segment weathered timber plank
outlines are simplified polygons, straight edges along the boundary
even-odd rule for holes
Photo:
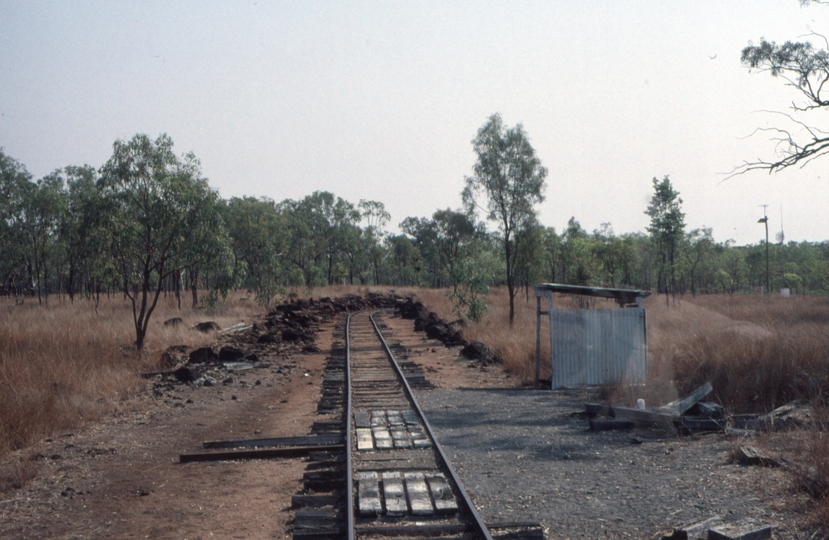
[[[774,467],[781,465],[777,461],[767,455],[759,448],[752,446],[742,446],[739,450],[739,460],[742,464],[751,465],[758,465]]]
[[[356,527],[356,533],[361,536],[368,536],[372,535],[394,537],[406,537],[413,540],[417,538],[444,537],[449,534],[460,534],[475,530],[471,524],[449,523],[439,524],[417,523],[416,526],[396,525],[372,525]],[[486,524],[492,537],[501,540],[543,540],[543,530],[540,524],[536,522],[531,523],[511,522],[493,522]]]
[[[343,473],[341,472],[335,475],[312,475],[312,473],[306,473],[303,477],[303,485],[305,489],[317,492],[330,492],[341,489],[345,482]]]
[[[309,507],[316,507],[333,506],[338,504],[340,500],[340,496],[329,494],[316,494],[312,495],[302,494],[296,494],[292,496],[292,508]]]
[[[380,497],[379,476],[376,472],[361,472],[358,476],[358,506],[360,514],[364,516],[375,516],[382,514],[382,502]]]
[[[762,524],[751,518],[747,518],[737,522],[709,528],[708,540],[765,540],[771,538],[772,526]]]
[[[283,447],[263,449],[236,451],[183,454],[179,456],[180,463],[212,461],[227,460],[254,459],[289,458],[292,457],[299,457],[307,455],[311,452],[325,450],[333,450],[337,451],[345,449],[343,444],[294,447]]]
[[[355,411],[354,416],[355,428],[371,428],[370,422],[369,413],[366,411]]]
[[[585,411],[588,416],[593,416],[600,415],[608,417],[613,417],[613,410],[611,406],[606,404],[589,403],[585,403]]]
[[[378,449],[389,449],[393,448],[393,444],[391,434],[388,429],[380,427],[382,428],[373,428],[373,433],[375,444]]]
[[[686,416],[678,418],[677,422],[679,428],[691,431],[718,431],[724,429],[724,423],[711,418],[697,417],[691,417]]]
[[[304,508],[296,511],[294,521],[294,529],[326,529],[335,527],[339,525],[341,520],[335,508]]]
[[[401,516],[406,514],[407,510],[407,506],[402,475],[400,472],[383,472],[382,476],[384,500],[387,515],[392,516]]]
[[[687,411],[711,392],[713,388],[710,382],[707,382],[683,398],[676,400],[658,408],[657,411],[667,414],[678,416],[681,415]]]
[[[435,509],[438,514],[450,514],[458,511],[458,506],[453,493],[443,474],[427,474],[425,477],[430,490]]]
[[[595,431],[624,430],[629,430],[634,428],[634,422],[630,420],[616,419],[615,418],[603,419],[591,418],[589,421],[589,426],[590,430]]]
[[[390,426],[394,427],[401,426],[404,424],[402,416],[400,411],[394,410],[389,410],[386,412],[388,421]]]
[[[293,533],[293,540],[341,540],[345,534],[344,527],[339,528],[335,527],[333,528],[309,529],[295,529]]]
[[[427,485],[423,473],[404,473],[405,485],[411,511],[413,515],[421,516],[434,514],[435,512]]]
[[[361,451],[368,451],[374,449],[374,444],[372,434],[370,429],[366,428],[356,428],[356,437],[357,449]]]
[[[722,524],[722,516],[713,516],[700,521],[693,522],[679,527],[674,528],[672,534],[663,536],[661,540],[696,540],[708,538],[708,533],[709,529]]]
[[[419,425],[419,420],[413,410],[403,410],[401,414],[406,424],[411,426],[414,425]]]
[[[342,461],[341,453],[338,452],[336,453],[328,451],[311,451],[308,455],[310,460],[319,462],[338,461]]]
[[[650,424],[655,423],[662,427],[673,428],[673,423],[675,416],[645,409],[636,409],[630,408],[613,406],[614,417],[632,420],[638,422]]]
[[[263,447],[270,446],[313,446],[339,444],[343,443],[343,437],[335,435],[309,435],[311,436],[255,438],[206,441],[201,444],[206,449],[217,448]]]
[[[391,432],[393,442],[395,448],[399,448],[403,449],[412,447],[412,444],[405,429],[392,429]]]
[[[413,439],[412,446],[416,449],[423,449],[431,447],[431,443],[429,439],[425,438],[420,438],[418,439]]]
[[[725,416],[725,412],[723,408],[720,404],[713,402],[700,401],[696,405],[697,409],[699,410],[700,414],[709,418],[716,419],[722,418]]]
[[[378,472],[391,471],[405,472],[418,471],[422,471],[425,469],[432,469],[436,466],[434,459],[405,460],[375,461],[371,459],[358,461],[362,468],[368,468]]]

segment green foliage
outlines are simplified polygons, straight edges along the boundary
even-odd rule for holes
[[[201,176],[198,160],[191,154],[176,156],[170,138],[163,135],[154,141],[141,134],[128,141],[115,141],[112,158],[101,168],[68,166],[34,181],[23,165],[0,152],[0,295],[39,295],[44,302],[56,293],[98,298],[100,294],[121,291],[133,300],[138,345],[161,291],[191,291],[193,307],[212,309],[232,290],[245,287],[264,306],[289,286],[313,287],[341,283],[419,285],[451,288],[459,315],[472,320],[483,314],[485,287],[507,285],[513,297],[523,286],[529,298],[534,283],[553,282],[597,286],[667,290],[679,293],[745,292],[765,280],[765,243],[735,247],[732,242],[715,242],[711,229],[695,229],[686,234],[678,195],[667,177],[654,181],[654,195],[646,212],[652,217],[648,232],[616,235],[608,222],[589,234],[573,216],[562,232],[538,223],[533,206],[542,199],[545,175],[520,126],[506,128],[496,114],[480,129],[473,143],[478,159],[464,191],[465,210],[438,209],[428,218],[406,217],[399,225],[404,234],[390,234],[384,229],[391,217],[381,202],[362,200],[356,205],[328,192],[316,192],[298,201],[245,197],[222,201]],[[774,288],[788,286],[802,293],[829,292],[829,242],[793,242],[768,245]],[[489,234],[481,222],[475,223],[474,208],[480,208],[499,225]],[[214,291],[199,299],[199,290]]]
[[[206,296],[203,296],[200,301],[200,305],[204,310],[206,314],[211,315],[215,314],[217,310],[221,303],[218,292],[214,289],[211,289]]]
[[[518,231],[528,229],[535,220],[534,205],[543,202],[547,172],[536,155],[521,124],[511,128],[504,126],[501,116],[496,113],[481,127],[472,143],[477,159],[473,169],[473,176],[466,178],[466,184],[462,194],[463,200],[469,214],[473,214],[476,208],[484,208],[488,220],[496,222],[502,239],[507,285],[510,297],[510,327],[514,321],[515,273],[520,241]]]
[[[113,155],[102,168],[98,185],[102,195],[103,226],[106,236],[106,246],[113,258],[125,294],[131,299],[136,333],[136,349],[142,349],[149,321],[167,278],[187,267],[207,263],[214,254],[211,249],[221,244],[226,231],[218,211],[218,196],[200,175],[200,164],[191,152],[179,158],[172,152],[173,140],[165,134],[153,141],[145,135],[136,135],[129,141],[116,141],[113,146]]]
[[[280,280],[285,279],[287,272],[282,262],[282,256],[288,242],[289,232],[285,224],[285,217],[278,212],[275,204],[272,200],[264,198],[243,197],[245,198],[233,198],[225,204],[223,212],[233,256],[230,273],[233,277],[233,283],[246,288],[254,293],[258,302],[263,305],[269,305],[270,300],[281,290]]]
[[[492,260],[488,261],[484,255],[476,258],[470,257],[460,259],[454,267],[452,279],[456,286],[453,290],[446,293],[447,297],[454,301],[454,310],[458,317],[462,319],[477,322],[484,316],[488,308],[485,297],[489,289],[488,285],[491,279]]]
[[[679,194],[673,187],[667,174],[661,181],[653,177],[654,194],[645,213],[651,218],[650,226],[645,229],[651,234],[659,256],[659,271],[661,276],[659,288],[661,292],[676,294],[677,290],[677,284],[676,277],[678,261],[677,255],[684,233],[684,214],[681,210],[682,199],[679,198]]]

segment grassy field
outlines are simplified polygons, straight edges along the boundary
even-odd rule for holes
[[[641,397],[654,404],[666,403],[708,381],[714,386],[714,398],[733,412],[763,412],[793,400],[808,401],[821,400],[829,394],[829,297],[729,296],[689,296],[666,303],[665,297],[653,295],[644,301],[647,309],[649,356],[647,388],[626,388],[623,381],[608,390],[616,392],[612,399],[629,402]],[[463,335],[468,339],[483,341],[501,358],[508,369],[520,376],[526,384],[532,384],[535,377],[535,298],[520,294],[516,299],[515,325],[510,329],[508,323],[508,298],[505,289],[494,289],[488,296],[489,309],[483,320],[466,328]],[[452,318],[451,305],[436,292],[422,292],[424,303],[438,306],[445,317]],[[546,325],[542,323],[542,359],[550,358]],[[558,296],[554,305],[568,308],[573,300]],[[612,301],[597,300],[594,308],[615,307]],[[549,361],[542,361],[542,378],[549,376]]]
[[[0,300],[0,459],[39,440],[136,406],[132,398],[146,389],[146,383],[134,374],[158,366],[161,351],[172,345],[201,346],[213,338],[189,329],[198,321],[213,320],[223,327],[264,315],[265,309],[234,294],[212,314],[190,308],[178,309],[173,298],[163,299],[152,319],[145,350],[139,355],[132,347],[134,332],[129,304],[119,295],[102,301],[97,310],[91,301],[57,302],[54,298],[48,307],[31,302],[16,306],[11,299]],[[804,297],[712,296],[678,299],[667,304],[664,297],[652,296],[644,302],[648,310],[649,371],[647,387],[608,385],[604,397],[616,403],[631,403],[641,396],[652,406],[665,403],[709,380],[714,386],[714,398],[732,412],[763,412],[795,399],[822,405],[829,392],[829,297]],[[517,312],[513,329],[508,326],[508,299],[505,289],[492,289],[487,298],[489,309],[484,319],[463,329],[466,339],[484,341],[512,372],[531,385],[535,377],[535,298],[522,292],[516,299]],[[398,295],[412,294],[445,320],[457,319],[444,290],[396,289]],[[301,297],[333,297],[370,291],[389,292],[392,288],[336,287],[288,291]],[[829,442],[822,432],[816,432],[809,445],[815,468],[825,468],[829,487]],[[17,484],[28,475],[23,462],[0,467],[0,487]],[[164,328],[163,320],[181,316],[186,324],[177,328]],[[549,358],[546,330],[542,334],[542,358]],[[542,377],[549,377],[549,362],[542,362]],[[596,307],[615,307],[613,303],[598,300]],[[556,299],[556,306],[568,306],[569,299]]]
[[[161,299],[152,319],[145,349],[140,355],[132,347],[135,337],[130,305],[120,295],[102,301],[97,309],[92,301],[75,298],[75,303],[51,301],[49,306],[39,306],[35,300],[17,306],[11,299],[0,299],[0,436],[0,456],[17,449],[24,448],[33,441],[119,411],[131,397],[145,388],[145,381],[135,376],[136,372],[157,367],[161,352],[167,347],[178,343],[197,347],[213,338],[190,329],[197,321],[214,320],[224,328],[261,310],[248,302],[229,301],[216,312],[209,315],[200,310],[186,308],[179,311],[173,298]],[[163,320],[181,316],[185,324],[177,328],[163,327]]]
[[[138,372],[158,368],[162,351],[171,345],[203,346],[215,338],[190,329],[198,322],[212,320],[224,328],[241,321],[264,316],[266,309],[249,300],[243,292],[235,292],[213,312],[189,308],[184,301],[180,311],[174,297],[162,298],[152,317],[143,353],[137,353],[132,346],[135,336],[130,303],[120,295],[102,298],[97,310],[93,301],[76,298],[73,303],[52,298],[48,306],[41,306],[29,299],[17,306],[12,298],[0,298],[0,459],[12,451],[25,448],[33,442],[123,410],[131,405],[130,398],[146,389],[146,381],[136,376]],[[340,286],[308,290],[298,289],[285,292],[302,297],[334,297],[368,292],[367,288]],[[165,327],[162,322],[172,317],[182,317],[184,325],[177,327]],[[389,287],[370,290],[389,292]]]
[[[212,315],[189,308],[178,310],[173,298],[162,299],[152,320],[145,351],[139,355],[132,349],[133,333],[129,304],[118,296],[103,300],[97,311],[91,301],[79,300],[40,306],[31,301],[17,306],[9,299],[0,299],[0,449],[0,456],[50,434],[119,410],[128,399],[145,387],[133,373],[156,366],[161,352],[172,344],[201,345],[212,339],[188,328],[199,321],[213,319],[223,327],[264,312],[264,308],[243,300],[237,292]],[[626,402],[642,396],[650,403],[667,402],[707,381],[712,382],[717,400],[734,412],[766,411],[795,399],[806,401],[822,400],[829,390],[829,298],[817,297],[699,296],[665,303],[664,297],[651,297],[644,302],[648,310],[649,380],[646,388],[626,388],[623,384],[615,385],[613,399]],[[521,293],[516,299],[516,319],[512,330],[508,324],[508,297],[505,289],[492,289],[487,298],[489,309],[483,320],[464,329],[466,339],[484,341],[511,371],[531,385],[535,376],[535,298]],[[456,318],[452,304],[441,290],[398,290],[397,294],[412,294],[447,321]],[[391,289],[342,286],[288,291],[302,297],[330,297]],[[176,328],[163,327],[164,319],[182,316],[186,325]],[[542,327],[542,358],[549,358],[546,329]],[[549,362],[542,362],[542,377],[549,377]],[[569,299],[556,299],[556,306],[568,306]]]

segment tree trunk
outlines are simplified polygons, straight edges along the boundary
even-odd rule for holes
[[[177,302],[177,306],[178,310],[181,310],[181,273],[177,272],[174,278],[174,282],[175,294]]]
[[[199,307],[198,294],[198,270],[192,270],[188,272],[190,280],[190,285],[192,297],[192,306],[194,309]]]

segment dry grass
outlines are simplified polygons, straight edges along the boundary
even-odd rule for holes
[[[178,310],[173,299],[163,299],[153,315],[144,352],[138,355],[130,345],[135,340],[130,307],[120,296],[102,300],[97,310],[92,302],[78,299],[73,303],[52,301],[48,307],[30,303],[17,306],[7,299],[0,300],[0,412],[0,457],[51,434],[72,429],[86,422],[120,410],[146,384],[134,373],[157,366],[161,351],[173,344],[200,345],[213,338],[188,329],[196,322],[213,319],[224,328],[261,310],[247,302],[229,301],[210,316],[199,310],[186,309]],[[180,316],[186,324],[177,328],[163,327],[163,320]]]
[[[741,297],[711,296],[683,299],[666,304],[665,297],[654,295],[645,300],[648,316],[649,365],[648,386],[632,388],[618,384],[606,389],[617,402],[634,402],[638,396],[653,404],[665,403],[687,393],[708,380],[715,389],[714,398],[734,412],[753,412],[766,411],[796,399],[807,401],[829,394],[829,297]],[[487,298],[489,310],[483,320],[466,328],[463,335],[468,339],[483,341],[501,358],[506,368],[531,385],[535,378],[535,297],[526,298],[522,291],[516,299],[515,326],[510,330],[508,323],[508,297],[506,289],[492,289]],[[424,303],[447,318],[453,317],[450,303],[436,291],[418,293]],[[542,359],[550,358],[546,325],[542,325]],[[598,300],[593,307],[615,307],[615,303]],[[556,297],[556,306],[569,306],[570,299]],[[542,360],[542,378],[549,376],[549,364]]]
[[[513,328],[509,327],[509,297],[506,288],[491,289],[486,299],[488,306],[487,313],[479,323],[469,325],[463,332],[465,338],[471,341],[480,341],[486,344],[503,363],[506,369],[517,376],[526,384],[534,384],[535,379],[536,317],[536,300],[532,293],[528,301],[522,290],[515,300],[515,316]],[[548,332],[542,328],[542,378],[549,376],[550,370],[549,362],[544,362],[543,358],[549,358],[549,345]]]
[[[130,407],[130,399],[146,387],[134,373],[156,366],[161,352],[171,345],[201,346],[213,338],[187,329],[198,321],[214,320],[224,327],[263,313],[264,309],[235,292],[212,316],[186,307],[179,312],[173,298],[163,299],[152,320],[144,354],[138,356],[130,346],[134,339],[130,306],[119,296],[103,301],[96,312],[93,303],[77,299],[74,304],[53,302],[46,308],[29,303],[17,307],[8,298],[0,301],[0,458],[47,437]],[[707,381],[712,381],[717,400],[734,412],[764,411],[793,399],[824,400],[829,393],[829,298],[802,297],[778,298],[710,296],[684,299],[666,306],[664,297],[648,298],[649,379],[647,387],[608,386],[613,402],[632,401],[641,396],[651,405],[667,402]],[[489,310],[482,321],[464,328],[465,338],[485,342],[510,370],[529,385],[535,381],[536,299],[521,291],[515,301],[516,315],[514,328],[508,325],[508,299],[506,289],[494,288],[487,296]],[[446,321],[457,318],[444,290],[404,288],[335,286],[315,289],[291,289],[286,294],[318,298],[377,292],[413,295]],[[21,451],[0,472],[0,486],[24,482],[34,469]],[[821,470],[820,456],[829,456],[829,440],[821,430],[810,444],[810,470]],[[163,328],[163,320],[181,316],[186,325],[178,328]],[[546,325],[542,325],[542,359],[550,358]],[[550,364],[542,360],[542,378],[550,375]],[[598,301],[593,307],[614,307],[612,302]],[[829,479],[829,459],[825,459],[826,472],[817,476]],[[570,300],[556,298],[556,306],[566,306]]]
[[[215,338],[189,329],[198,322],[212,320],[224,327],[262,315],[266,310],[242,292],[237,291],[210,313],[188,307],[190,295],[183,296],[181,311],[173,297],[161,298],[152,318],[143,353],[137,354],[131,345],[135,338],[130,304],[120,295],[103,298],[97,309],[92,301],[78,299],[61,303],[54,298],[47,307],[30,301],[18,306],[9,298],[0,298],[0,458],[53,434],[63,432],[130,407],[129,399],[143,390],[147,384],[135,373],[158,367],[161,353],[171,345],[203,346]],[[273,301],[284,301],[289,294],[317,298],[394,291],[389,287],[334,286],[309,290],[303,288],[293,289]],[[0,484],[13,484],[31,472],[26,460],[14,459],[0,473]],[[165,327],[162,322],[173,317],[183,318],[184,326]],[[413,294],[413,289],[398,289],[397,294]]]
[[[713,384],[716,399],[733,412],[765,412],[793,400],[812,401],[829,394],[829,298],[819,297],[730,297],[714,296],[689,299],[667,307],[663,301],[653,302],[648,314],[651,335],[650,364],[661,376],[652,378],[655,385],[664,385],[672,382],[681,395],[708,381]]]
[[[536,355],[536,298],[531,290],[528,298],[523,288],[515,298],[515,316],[513,328],[509,327],[509,296],[506,288],[492,288],[487,296],[488,311],[483,319],[478,323],[469,325],[463,332],[465,338],[471,341],[480,341],[486,344],[502,361],[506,369],[520,378],[524,384],[531,385],[535,383]],[[541,326],[541,363],[540,378],[549,378],[551,370],[549,363],[549,330],[544,319]],[[553,303],[557,307],[583,307],[578,298],[557,295]],[[617,306],[614,300],[591,299],[589,307],[599,309]],[[541,309],[547,309],[544,303]],[[448,310],[451,314],[451,303]]]

